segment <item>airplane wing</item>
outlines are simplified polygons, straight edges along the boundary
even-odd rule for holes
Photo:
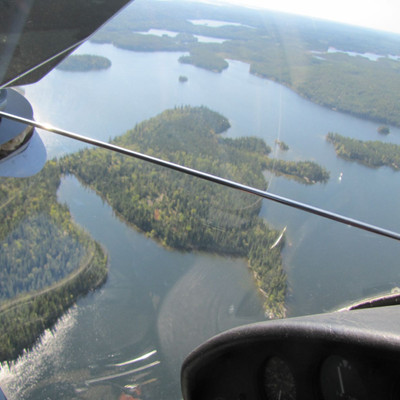
[[[83,41],[87,39],[91,34],[131,0],[2,0],[0,4],[0,88],[9,85],[20,85],[33,83],[39,80],[51,70],[70,53]]]

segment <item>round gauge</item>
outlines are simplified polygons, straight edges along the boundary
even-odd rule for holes
[[[337,355],[331,355],[323,363],[320,372],[320,385],[324,400],[336,400],[340,399],[355,400],[362,400],[368,398],[368,391],[356,363]]]
[[[278,357],[274,356],[269,359],[264,367],[263,382],[265,393],[268,400],[296,400],[296,388],[294,376],[286,362]]]

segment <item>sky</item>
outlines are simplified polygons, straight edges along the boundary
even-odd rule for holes
[[[212,0],[208,0],[209,3],[228,3],[255,8],[263,8],[310,16],[325,19],[337,21],[349,24],[367,27],[375,29],[400,33],[400,0]]]

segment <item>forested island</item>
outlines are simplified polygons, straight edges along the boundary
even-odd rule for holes
[[[215,72],[221,72],[229,66],[228,62],[224,58],[219,56],[214,52],[207,49],[203,47],[192,48],[189,56],[181,56],[178,61],[185,64],[191,64],[195,66],[209,70]]]
[[[111,67],[111,61],[107,58],[102,56],[92,55],[71,55],[59,64],[56,68],[60,70],[66,71],[77,72],[85,72],[90,71],[107,69]]]
[[[279,146],[280,150],[285,151],[289,150],[289,146],[283,141],[276,139],[275,142],[275,144]]]
[[[0,227],[0,322],[0,361],[9,361],[17,358],[24,349],[30,349],[46,328],[51,328],[60,316],[80,297],[103,283],[107,277],[106,257],[101,247],[73,223],[67,207],[58,203],[56,193],[60,180],[60,169],[55,161],[49,161],[41,172],[34,177],[21,179],[0,178],[0,216],[2,223]]]
[[[272,246],[280,234],[258,217],[262,201],[254,196],[230,189],[144,162],[99,149],[90,149],[65,157],[60,161],[64,173],[74,174],[84,184],[97,191],[112,207],[119,216],[151,237],[161,242],[164,246],[184,251],[198,250],[246,258],[265,297],[265,309],[271,316],[280,317],[285,315],[286,274],[283,270],[280,252],[285,239]],[[135,150],[263,189],[268,185],[262,173],[268,166],[270,148],[259,138],[226,139],[218,135],[230,126],[226,118],[204,107],[191,108],[187,106],[168,110],[156,117],[142,123],[113,141],[114,144]]]
[[[388,126],[382,125],[383,126],[379,126],[377,130],[378,132],[379,133],[383,135],[388,135],[390,132],[390,128]]]
[[[324,168],[323,168],[318,164],[312,161],[288,161],[268,158],[265,162],[265,168],[271,171],[277,175],[284,175],[289,178],[292,178],[303,183],[308,184],[313,184],[319,182],[324,182],[328,181],[330,175],[328,171]]]
[[[395,170],[400,170],[400,146],[395,144],[380,142],[382,141],[363,141],[342,136],[335,133],[329,133],[327,136],[327,141],[333,144],[338,156],[345,159],[359,162],[370,167],[388,166]]]
[[[399,62],[388,55],[400,54],[400,35],[372,31],[331,22],[268,11],[252,10],[244,8],[216,6],[202,4],[147,1],[129,7],[95,35],[91,40],[97,43],[111,43],[118,47],[135,51],[173,51],[190,53],[180,57],[179,61],[220,73],[229,66],[227,59],[243,61],[250,65],[249,73],[284,84],[306,98],[318,104],[384,124],[400,126],[400,93]],[[227,21],[227,25],[216,27],[191,23],[191,20],[200,18]],[[153,28],[179,32],[175,37],[165,35],[161,37],[143,33]],[[375,61],[361,56],[355,57],[345,52],[366,53],[375,53],[383,57]],[[225,39],[222,43],[199,42],[194,35]],[[330,48],[338,49],[342,52],[328,52]],[[243,25],[229,25],[229,21]]]

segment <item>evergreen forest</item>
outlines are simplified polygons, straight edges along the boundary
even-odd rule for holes
[[[65,71],[78,72],[83,72],[90,71],[107,69],[111,67],[111,61],[107,58],[102,56],[82,54],[83,55],[72,55],[68,57],[55,68]]]
[[[287,286],[280,253],[285,238],[276,242],[280,234],[258,216],[262,201],[255,196],[207,182],[141,161],[100,149],[86,149],[58,160],[48,161],[41,172],[30,178],[0,178],[0,308],[0,361],[13,361],[26,349],[31,348],[46,329],[53,327],[58,318],[83,295],[101,285],[107,277],[107,259],[102,248],[73,223],[68,207],[57,202],[57,192],[62,174],[73,174],[103,197],[123,219],[167,247],[183,251],[198,250],[246,258],[265,299],[265,308],[271,317],[281,317],[285,315],[284,303]],[[204,107],[192,107],[186,106],[168,110],[156,117],[141,123],[112,142],[117,145],[125,147],[262,189],[268,188],[263,173],[266,169],[306,183],[325,182],[329,177],[329,172],[313,162],[296,162],[270,159],[271,148],[262,140],[253,136],[233,139],[220,136],[230,127],[229,121],[221,115]]]
[[[284,301],[286,290],[286,276],[283,270],[280,253],[284,240],[273,246],[280,234],[258,216],[261,206],[261,200],[254,196],[217,185],[161,167],[100,149],[87,149],[63,158],[60,162],[64,173],[74,174],[84,184],[92,188],[105,199],[122,218],[165,246],[183,251],[198,250],[247,258],[257,282],[265,295],[265,307],[270,316],[281,317],[285,315]],[[267,184],[262,171],[271,166],[268,154],[271,150],[262,140],[254,137],[234,139],[223,138],[219,135],[229,127],[229,121],[221,115],[204,107],[191,107],[187,106],[168,110],[156,117],[142,123],[113,141],[114,144],[262,189],[266,189]],[[281,162],[286,173],[303,174],[308,172],[304,163]],[[314,164],[310,164],[310,180],[316,180],[321,171],[313,171]]]
[[[79,297],[98,286],[107,278],[106,257],[101,247],[73,223],[67,206],[57,203],[56,191],[60,183],[60,169],[56,161],[49,161],[40,173],[31,178],[0,178],[0,217],[2,222],[0,231],[0,361],[9,361],[15,359],[23,350],[31,347],[45,330],[52,327],[56,321]]]
[[[370,167],[388,166],[395,170],[400,170],[400,146],[395,144],[378,141],[363,141],[351,138],[345,137],[335,133],[329,133],[327,136],[327,141],[333,144],[336,152],[338,156],[345,159],[359,162]]]

